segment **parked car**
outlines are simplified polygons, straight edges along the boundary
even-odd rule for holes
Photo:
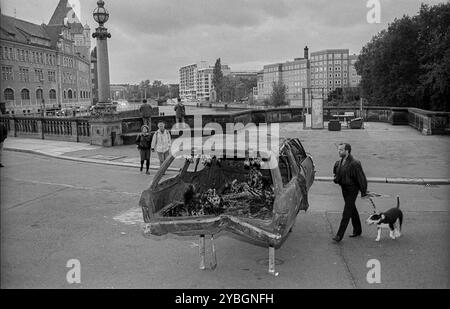
[[[271,249],[279,248],[287,238],[299,212],[308,210],[308,192],[314,181],[315,169],[312,157],[306,153],[299,139],[280,139],[279,152],[261,151],[255,156],[248,151],[242,156],[212,156],[204,152],[200,156],[194,154],[183,157],[170,155],[155,176],[149,189],[143,192],[139,203],[142,209],[145,224],[144,232],[146,236],[172,234],[181,236],[206,235],[214,235],[222,231],[231,232],[242,240]],[[226,154],[228,149],[214,149],[214,153]],[[178,171],[174,177],[167,178],[171,170]]]

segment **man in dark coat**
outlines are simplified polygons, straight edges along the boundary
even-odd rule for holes
[[[152,107],[149,103],[148,105],[146,98],[145,100],[144,98],[143,103],[140,107],[139,111],[140,111],[142,119],[143,119],[143,125],[145,125],[149,127],[151,130],[151,121],[152,111]]]
[[[2,160],[2,155],[3,143],[6,138],[7,138],[7,134],[8,134],[6,126],[2,123],[0,123],[0,167],[4,167],[1,160]]]
[[[174,109],[176,113],[176,122],[179,123],[184,123],[185,121],[185,114],[186,114],[185,110],[185,106],[182,104],[181,99],[182,98],[178,98],[178,102]]]
[[[361,197],[365,197],[367,194],[367,180],[362,168],[361,163],[357,160],[355,160],[351,154],[351,145],[346,143],[344,144],[340,144],[338,148],[339,155],[341,159],[336,162],[333,169],[335,183],[340,185],[341,187],[345,203],[344,209],[340,225],[337,234],[333,239],[336,242],[340,242],[343,237],[350,220],[352,221],[353,233],[350,237],[357,237],[361,235],[362,229],[358,211],[356,207],[355,202],[359,192],[361,192]]]

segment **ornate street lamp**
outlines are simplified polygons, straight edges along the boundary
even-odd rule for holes
[[[101,26],[108,21],[109,17],[109,13],[108,12],[104,7],[104,2],[103,0],[99,0],[97,3],[98,7],[93,11],[94,20]]]
[[[97,50],[97,57],[98,101],[94,108],[97,115],[111,114],[115,112],[115,107],[111,104],[110,93],[110,88],[109,65],[108,54],[107,39],[112,37],[111,35],[103,25],[109,20],[109,13],[104,7],[105,4],[103,0],[99,0],[97,3],[97,8],[94,9],[93,14],[93,18],[99,25],[92,37],[96,38]]]

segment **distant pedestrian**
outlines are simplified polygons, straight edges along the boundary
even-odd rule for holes
[[[362,233],[362,229],[359,214],[355,204],[359,191],[361,192],[361,197],[365,197],[367,194],[367,180],[362,168],[361,163],[357,160],[355,160],[351,154],[352,149],[350,144],[345,143],[338,145],[338,152],[341,159],[336,162],[333,169],[335,183],[340,185],[341,187],[345,203],[344,209],[340,225],[337,234],[333,239],[336,242],[341,242],[349,222],[351,218],[353,229],[353,234],[349,237],[359,237]]]
[[[151,138],[149,126],[145,125],[143,127],[142,125],[141,133],[137,136],[136,143],[138,147],[140,154],[140,170],[142,173],[143,169],[144,162],[146,162],[146,174],[149,174],[150,161],[151,149]]]
[[[163,122],[159,122],[161,123],[158,123],[158,129],[155,133],[153,137],[152,144],[152,151],[156,150],[160,163],[160,167],[168,157],[171,146],[171,137],[169,131],[165,129],[165,125]]]
[[[182,103],[181,98],[178,98],[178,102],[174,109],[176,113],[176,122],[179,123],[184,123],[185,121],[185,117],[186,113],[185,111],[185,107]]]
[[[141,105],[139,110],[141,114],[141,116],[143,120],[143,125],[147,125],[151,131],[151,122],[152,108],[150,104],[148,104],[146,99],[144,99],[143,102],[143,104]]]
[[[4,165],[2,163],[2,155],[3,143],[7,137],[7,130],[6,126],[2,123],[0,123],[0,167],[4,167]]]

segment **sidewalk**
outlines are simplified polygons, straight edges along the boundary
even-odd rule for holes
[[[347,130],[338,132],[303,130],[301,123],[280,124],[280,135],[288,137],[299,137],[305,148],[313,157],[316,167],[316,181],[332,181],[332,167],[337,157],[337,145],[341,142],[349,142],[352,146],[354,155],[362,164],[369,182],[380,183],[435,185],[450,184],[450,163],[448,156],[450,149],[450,136],[424,136],[412,128],[405,126],[394,126],[382,123],[365,123],[365,130]],[[135,145],[118,146],[109,148],[80,143],[8,137],[3,145],[5,150],[31,153],[61,159],[92,163],[138,168],[140,164],[139,153]],[[151,154],[151,169],[158,169],[160,164],[155,152]]]

